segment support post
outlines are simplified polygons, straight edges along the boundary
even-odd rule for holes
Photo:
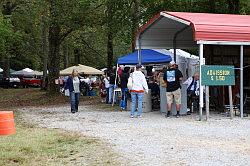
[[[240,48],[240,117],[243,118],[244,101],[243,97],[244,99],[243,85],[244,87],[243,82],[243,64],[244,66],[243,61],[243,53],[244,55],[243,50],[243,45],[241,45]]]
[[[186,26],[180,30],[175,33],[173,38],[173,42],[174,56],[174,60],[176,63],[176,55],[177,41],[177,36],[184,31],[189,28],[189,24],[188,26]]]
[[[138,64],[141,65],[142,63],[141,50],[141,35],[139,35],[138,42],[139,45],[138,50]]]
[[[230,84],[228,87],[229,94],[229,98],[230,112],[230,118],[233,119],[233,106],[232,93],[232,87]]]
[[[201,67],[203,64],[203,44],[200,44],[199,47],[199,59],[200,63],[199,64],[200,80],[199,96],[199,121],[203,120],[202,119],[202,115],[203,103],[203,91],[202,80],[202,76]]]
[[[204,87],[206,88],[206,122],[209,118],[209,86]]]

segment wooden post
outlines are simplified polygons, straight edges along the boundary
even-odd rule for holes
[[[230,112],[230,116],[232,120],[233,117],[233,106],[232,93],[232,89],[231,85],[228,86],[229,94],[229,98]]]
[[[206,122],[209,118],[209,86],[204,87],[206,88]]]

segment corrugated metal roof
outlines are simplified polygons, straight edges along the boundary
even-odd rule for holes
[[[223,14],[219,14],[201,13],[197,13],[175,12],[163,12],[165,13],[173,16],[187,21],[191,23],[193,27],[194,36],[194,40],[196,41],[200,40],[217,41],[232,41],[249,42],[250,40],[250,16],[248,15],[243,15]]]
[[[197,41],[234,42],[243,42],[250,43],[250,16],[248,15],[219,14],[201,13],[174,12],[161,12],[154,17],[150,20],[144,25],[140,28],[136,36],[136,45],[138,49],[139,42],[139,36],[141,43],[141,48],[145,49],[158,48],[173,48],[173,42],[175,38],[177,44],[177,48],[191,48],[197,46]]]

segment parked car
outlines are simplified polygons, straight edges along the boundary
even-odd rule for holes
[[[1,82],[1,87],[8,88],[18,88],[20,86],[20,82],[21,82],[19,78],[15,76],[11,76],[9,77],[2,77]]]
[[[42,78],[31,76],[24,76],[26,77],[22,77],[21,80],[21,85],[24,87],[40,87],[42,83]]]

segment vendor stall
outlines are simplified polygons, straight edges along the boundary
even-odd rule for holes
[[[139,56],[138,61],[142,55],[140,53],[140,49],[153,49],[170,48],[174,48],[174,57],[175,61],[177,53],[176,50],[178,48],[186,49],[193,48],[199,49],[199,54],[200,64],[199,62],[200,80],[202,84],[202,79],[201,67],[204,63],[203,58],[204,46],[220,45],[229,46],[238,46],[238,51],[240,68],[240,105],[241,117],[243,117],[243,102],[244,98],[243,85],[243,81],[244,57],[243,59],[244,52],[243,48],[250,45],[250,16],[246,15],[241,15],[219,14],[174,12],[167,12],[163,11],[158,14],[150,20],[143,26],[140,29],[136,35],[136,47],[139,51]],[[199,100],[200,120],[202,119],[202,109],[204,105],[203,100],[203,87],[201,87],[199,92],[200,96]],[[209,88],[206,88],[206,98],[209,94]],[[207,98],[206,102],[208,102],[210,98]],[[209,57],[210,59],[212,55],[210,53]],[[209,110],[208,106],[205,110]],[[208,113],[206,117],[208,120]]]
[[[141,50],[141,64],[144,65],[161,64],[165,64],[169,63],[172,59],[173,54],[169,51],[164,49],[158,49],[154,50],[146,49],[145,50]],[[130,54],[128,54],[120,58],[118,58],[117,65],[134,65],[138,64],[138,50]],[[150,90],[148,94],[145,94],[143,102],[143,112],[147,112],[152,111],[151,96],[151,92]],[[166,89],[165,88],[161,88],[163,91],[160,92],[164,94],[164,89],[166,93]]]

